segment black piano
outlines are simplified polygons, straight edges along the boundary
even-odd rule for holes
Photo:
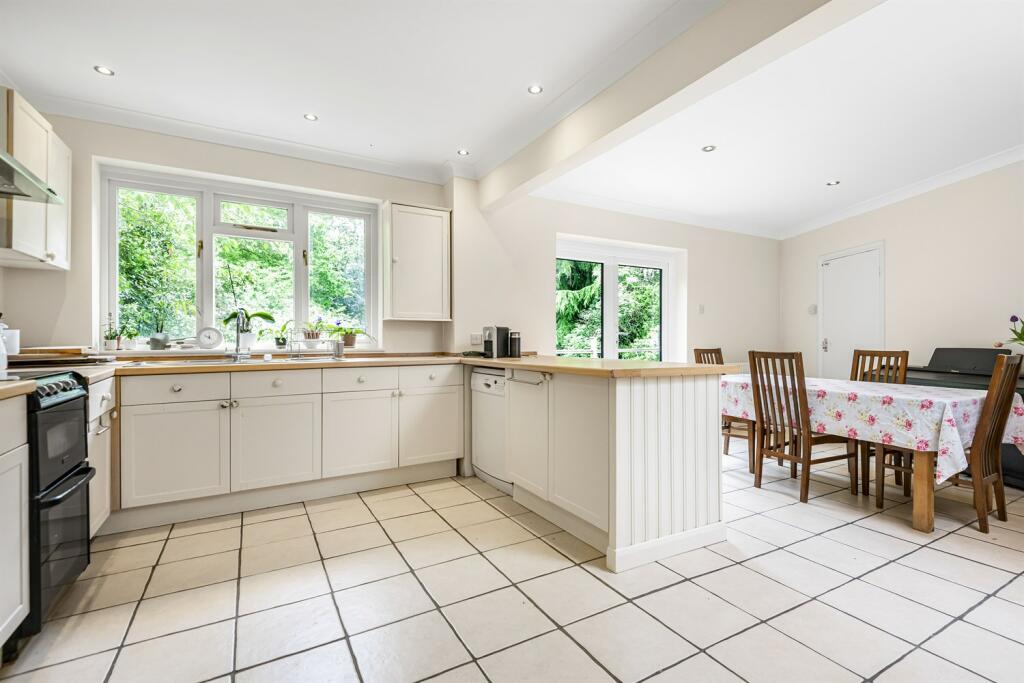
[[[908,366],[906,383],[913,385],[940,386],[982,390],[987,390],[997,355],[1012,353],[1009,349],[997,348],[936,348],[928,364],[924,366]],[[1015,445],[1002,444],[1002,462],[1005,484],[1024,490],[1024,457]],[[1024,380],[1018,379],[1017,392],[1024,398]]]

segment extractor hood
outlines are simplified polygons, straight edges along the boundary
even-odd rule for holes
[[[63,199],[43,181],[17,161],[14,157],[0,149],[0,197],[10,197],[23,200],[55,204],[63,204]]]

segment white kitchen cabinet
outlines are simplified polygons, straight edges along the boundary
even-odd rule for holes
[[[231,402],[226,400],[122,406],[121,414],[121,505],[125,508],[226,493],[231,490]]]
[[[399,417],[399,466],[406,466],[461,458],[463,454],[463,386],[443,386],[400,390]]]
[[[318,479],[321,475],[321,394],[238,399],[232,401],[231,418],[231,490],[236,491]]]
[[[94,537],[111,513],[111,422],[111,414],[108,412],[90,422],[87,438],[88,456],[89,465],[96,469],[96,475],[89,481],[89,505],[90,537]]]
[[[0,643],[5,642],[29,612],[29,556],[28,465],[29,449],[26,444],[0,455],[0,577],[4,577],[0,584]]]
[[[451,230],[450,211],[393,204],[391,214],[389,278],[389,319],[420,320],[451,320]]]
[[[399,467],[399,400],[396,390],[377,390],[325,394],[323,398],[323,461],[322,474],[325,478]]]
[[[521,371],[515,371],[513,377],[506,380],[506,401],[507,417],[506,421],[507,465],[509,474],[514,484],[544,499],[548,499],[549,469],[549,383],[542,373]]]
[[[7,100],[0,105],[8,107],[10,119],[6,150],[17,160],[58,194],[64,202],[51,204],[19,199],[0,199],[4,204],[0,209],[0,266],[19,268],[54,268],[66,270],[70,267],[70,232],[69,228],[72,161],[71,151],[55,133],[50,123],[19,94],[11,90],[3,90]]]
[[[549,383],[551,438],[552,444],[549,461],[548,500],[604,531],[608,530],[609,494],[609,429],[596,426],[607,423],[610,409],[609,379],[567,374],[555,374]]]
[[[63,199],[63,204],[51,203],[46,205],[45,249],[44,256],[46,262],[59,269],[68,270],[70,266],[70,222],[72,155],[70,148],[51,130],[48,142],[48,167],[46,179],[47,184]]]

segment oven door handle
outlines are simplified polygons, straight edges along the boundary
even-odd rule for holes
[[[58,490],[40,498],[39,503],[40,509],[46,509],[58,505],[75,493],[83,486],[87,484],[96,474],[96,468],[90,467],[80,471],[61,484]]]

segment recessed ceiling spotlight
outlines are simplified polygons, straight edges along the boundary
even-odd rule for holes
[[[532,95],[537,95],[542,93],[544,89],[540,84],[531,84],[527,89],[528,93]]]
[[[706,145],[701,148],[703,152],[712,152],[716,150],[718,148],[714,145]]]
[[[115,72],[108,67],[100,65],[96,65],[92,68],[98,73],[105,76],[113,76]]]
[[[457,150],[457,154],[460,156],[467,156],[470,154],[469,150],[468,150],[464,148],[461,148]]]
[[[308,121],[314,122],[318,120],[319,116],[313,113],[307,113],[303,115],[303,118],[307,120]]]
[[[832,180],[826,182],[826,186],[836,186],[840,184],[840,180]]]

